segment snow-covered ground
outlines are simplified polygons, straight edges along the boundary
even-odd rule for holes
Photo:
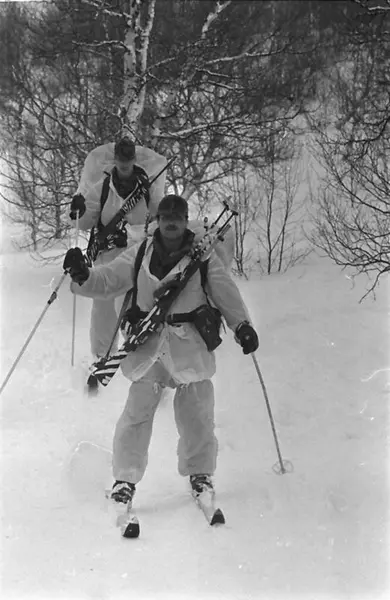
[[[2,546],[1,599],[177,599],[368,598],[388,598],[389,543],[388,410],[390,372],[388,291],[383,283],[374,302],[370,299],[359,305],[366,281],[353,282],[327,260],[314,257],[283,275],[238,282],[261,337],[257,356],[269,395],[283,457],[293,462],[294,473],[278,476],[273,470],[277,455],[262,390],[251,357],[244,357],[229,332],[218,352],[218,372],[215,379],[217,432],[220,448],[216,484],[219,500],[227,519],[226,527],[210,528],[189,497],[187,482],[176,473],[176,434],[169,393],[157,411],[147,475],[138,487],[135,504],[142,526],[139,540],[123,540],[113,525],[104,498],[104,486],[110,483],[110,448],[114,427],[127,395],[128,384],[120,373],[97,398],[89,398],[82,392],[88,355],[89,300],[77,298],[76,366],[71,367],[72,296],[65,281],[0,398],[2,423]],[[50,284],[58,281],[62,273],[60,264],[39,265],[26,255],[14,252],[1,255],[1,382],[5,377],[50,296]]]

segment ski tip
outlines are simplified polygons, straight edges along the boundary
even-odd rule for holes
[[[221,510],[220,508],[216,509],[210,521],[210,524],[211,526],[219,524],[225,524],[225,519],[224,515]]]
[[[87,391],[89,396],[96,396],[99,390],[99,382],[97,377],[92,374],[88,377],[87,384]]]
[[[124,526],[122,528],[122,536],[125,538],[138,538],[140,534],[140,526],[137,517],[133,516],[129,522]]]

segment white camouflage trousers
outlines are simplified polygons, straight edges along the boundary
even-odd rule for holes
[[[155,412],[161,398],[164,387],[175,388],[174,403],[174,414],[179,436],[177,452],[178,456],[178,472],[183,476],[200,473],[213,474],[215,470],[218,446],[214,431],[214,391],[212,382],[208,379],[184,385],[177,385],[160,362],[156,362],[141,380],[131,383],[126,405],[116,427],[113,444],[113,473],[114,479],[136,484],[143,478],[148,462],[148,451],[150,443]]]

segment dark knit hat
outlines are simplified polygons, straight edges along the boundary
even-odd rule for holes
[[[134,142],[128,137],[124,137],[118,141],[115,145],[114,150],[114,157],[124,160],[129,160],[129,161],[134,159],[136,154],[136,148]]]
[[[160,202],[158,206],[157,213],[158,216],[162,214],[169,214],[176,213],[188,219],[188,204],[186,200],[180,196],[172,194],[168,194]]]

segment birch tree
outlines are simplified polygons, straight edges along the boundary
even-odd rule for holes
[[[144,111],[147,86],[147,79],[148,53],[151,32],[154,21],[156,0],[119,0],[114,6],[110,0],[81,0],[86,4],[94,8],[99,15],[111,22],[111,26],[106,25],[106,35],[107,39],[101,42],[83,43],[83,49],[93,51],[98,48],[108,48],[120,50],[122,54],[123,65],[118,68],[120,73],[122,70],[121,87],[121,94],[112,108],[117,111],[123,135],[128,130],[135,136],[143,134],[140,130],[140,119]],[[113,24],[118,21],[122,23],[116,27],[117,39],[109,38],[112,32]]]

